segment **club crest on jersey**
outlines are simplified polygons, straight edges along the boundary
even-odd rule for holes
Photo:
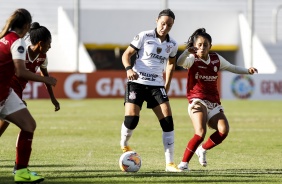
[[[133,90],[132,92],[129,92],[129,99],[133,100],[136,99],[136,94]]]
[[[166,45],[167,48],[165,49],[167,53],[169,53],[172,47],[172,45]]]
[[[214,66],[214,72],[217,72],[218,70],[217,66]]]
[[[157,50],[156,50],[158,54],[160,54],[162,50],[162,48],[161,47],[157,47]]]
[[[139,40],[139,35],[136,35],[134,38],[134,40],[137,40],[135,41]]]

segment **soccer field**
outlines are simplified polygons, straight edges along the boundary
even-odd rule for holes
[[[62,109],[56,113],[50,100],[27,100],[28,107],[37,122],[37,128],[34,136],[32,152],[29,169],[44,175],[46,184],[76,184],[99,183],[207,183],[230,183],[234,184],[251,183],[282,183],[282,126],[281,101],[222,101],[230,126],[230,133],[226,140],[219,146],[207,152],[208,167],[203,168],[199,163],[195,155],[189,164],[190,172],[180,173],[164,173],[165,163],[162,141],[162,132],[158,121],[152,111],[143,107],[139,124],[130,141],[130,146],[142,157],[142,167],[138,173],[124,173],[119,170],[118,162],[121,152],[119,144],[120,138],[120,129],[124,116],[123,99],[59,100]],[[180,161],[188,140],[193,136],[193,127],[187,113],[187,100],[170,98],[175,126],[175,161],[177,165]],[[12,123],[0,139],[0,184],[7,184],[14,183],[12,173],[15,156],[15,143],[19,129]],[[211,134],[213,130],[208,130],[207,137]]]

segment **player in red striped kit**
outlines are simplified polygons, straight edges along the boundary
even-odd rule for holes
[[[31,146],[34,132],[37,124],[23,102],[14,91],[11,87],[11,81],[14,75],[16,75],[27,80],[31,80],[45,83],[50,85],[55,86],[57,82],[56,78],[37,75],[27,70],[25,66],[26,49],[26,45],[23,38],[30,28],[32,20],[30,13],[25,9],[16,9],[13,13],[7,20],[5,25],[0,33],[0,109],[0,119],[9,121],[18,126],[21,130],[20,136],[18,138],[16,153],[17,153],[16,166],[17,171],[14,177],[15,182],[40,182],[45,179],[41,176],[35,174],[27,169],[28,164],[31,153]]]
[[[218,145],[227,137],[229,130],[229,125],[219,98],[219,93],[217,87],[218,72],[221,70],[225,70],[239,74],[252,74],[257,73],[257,69],[251,66],[249,69],[237,66],[231,64],[222,57],[216,53],[211,53],[210,51],[212,44],[212,37],[206,32],[204,28],[199,28],[189,38],[187,45],[187,49],[181,54],[177,61],[177,65],[181,66],[184,68],[188,69],[187,90],[187,96],[189,103],[188,108],[188,112],[192,121],[195,133],[188,143],[181,162],[178,166],[179,169],[184,170],[188,170],[188,164],[194,153],[199,157],[199,161],[202,166],[207,166],[206,155],[206,151],[209,150]],[[207,125],[216,131],[201,145],[205,137],[207,129]]]
[[[34,73],[36,73],[36,72],[39,67],[41,71],[44,76],[49,76],[47,68],[48,63],[47,54],[46,56],[47,51],[51,48],[51,34],[49,30],[45,27],[36,22],[34,22],[31,26],[28,37],[26,39],[27,46],[26,57],[26,68],[30,71]],[[14,75],[11,81],[11,86],[17,95],[22,99],[23,90],[25,89],[26,85],[29,82],[26,79],[17,77],[18,76]],[[55,107],[55,111],[58,111],[60,109],[60,105],[58,101],[56,99],[54,95],[53,90],[51,85],[45,84],[52,102]],[[9,123],[5,121],[0,120],[0,136],[1,136],[9,125]]]

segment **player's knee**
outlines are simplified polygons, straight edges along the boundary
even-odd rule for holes
[[[172,116],[168,116],[160,120],[159,121],[163,131],[166,132],[170,132],[174,130],[174,127],[173,120]]]
[[[135,129],[138,124],[139,120],[139,116],[125,116],[124,125],[125,127],[131,130]]]

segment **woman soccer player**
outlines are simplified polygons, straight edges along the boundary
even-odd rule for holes
[[[47,67],[48,62],[46,53],[51,47],[51,34],[49,30],[45,27],[36,22],[35,22],[31,24],[31,26],[28,37],[29,39],[28,43],[32,44],[27,46],[26,57],[26,68],[30,71],[36,74],[37,68],[38,70],[39,66],[41,71],[44,76],[49,76],[48,72]],[[25,89],[26,85],[29,82],[26,79],[17,77],[18,76],[14,75],[11,81],[11,86],[17,95],[22,99],[23,90]],[[48,84],[45,84],[52,102],[55,107],[55,111],[58,111],[60,109],[60,105],[56,99],[53,92],[52,86]],[[1,136],[9,125],[9,123],[5,121],[1,120],[0,121],[0,136]]]
[[[19,77],[34,81],[43,82],[50,85],[55,86],[57,82],[56,78],[37,75],[27,70],[25,66],[26,50],[26,45],[23,38],[30,28],[32,18],[29,12],[25,9],[16,9],[13,13],[7,20],[5,25],[0,34],[0,89],[1,87],[0,96],[0,119],[9,121],[18,126],[21,130],[20,136],[18,138],[16,153],[17,156],[16,161],[16,173],[14,176],[14,182],[40,182],[45,179],[41,176],[35,174],[27,169],[28,164],[31,152],[31,146],[34,132],[37,124],[27,109],[23,102],[14,91],[11,87],[11,80],[15,74]]]
[[[182,162],[177,166],[182,170],[188,170],[188,164],[194,153],[199,157],[199,161],[202,166],[207,166],[206,155],[206,151],[209,150],[218,145],[227,137],[229,130],[229,125],[219,98],[219,93],[217,87],[218,72],[221,70],[225,70],[239,74],[252,74],[257,73],[257,69],[252,67],[248,69],[230,64],[230,63],[221,56],[216,53],[209,53],[212,45],[212,37],[206,32],[204,28],[199,28],[188,38],[187,48],[180,56],[177,61],[177,65],[181,66],[184,68],[188,69],[187,90],[187,96],[189,103],[188,112],[192,121],[195,133],[188,143],[183,155]],[[206,142],[199,146],[205,137],[207,129],[207,125],[216,131],[208,138]]]
[[[123,152],[129,151],[132,149],[128,146],[128,142],[139,121],[140,112],[143,102],[147,101],[147,108],[151,108],[157,116],[163,131],[163,141],[166,163],[166,172],[181,172],[174,163],[173,159],[174,155],[174,127],[172,114],[167,93],[169,89],[173,71],[175,66],[176,56],[178,48],[176,41],[168,35],[174,23],[175,15],[170,9],[166,9],[160,12],[156,21],[157,25],[156,29],[140,32],[133,40],[122,56],[122,61],[126,70],[128,82],[125,97],[125,114],[124,121],[121,128],[121,138],[120,145]],[[133,67],[131,65],[130,58],[136,53],[137,57]],[[166,80],[164,85],[163,73],[166,66]]]

